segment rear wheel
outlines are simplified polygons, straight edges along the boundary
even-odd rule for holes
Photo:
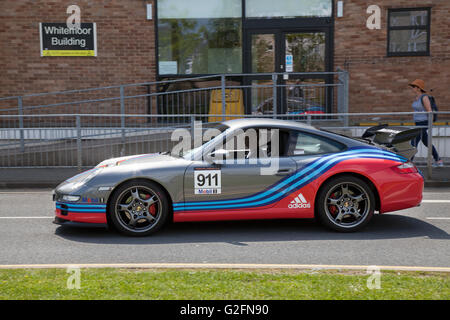
[[[168,214],[168,206],[169,202],[165,192],[156,184],[149,181],[132,181],[123,185],[116,190],[112,196],[109,208],[109,216],[114,226],[120,233],[131,236],[146,236],[155,232],[161,228],[167,220]]]
[[[359,178],[351,176],[342,176],[331,180],[325,184],[318,194],[317,203],[317,215],[322,223],[329,228],[342,232],[353,232],[362,229],[370,220],[374,214],[375,206],[375,197],[371,188],[366,182]]]

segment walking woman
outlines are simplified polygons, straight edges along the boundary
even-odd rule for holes
[[[425,87],[425,83],[422,79],[417,79],[408,85],[412,88],[415,98],[412,105],[414,112],[430,112],[432,111],[430,99],[426,93]],[[422,128],[421,132],[422,133],[412,140],[412,144],[416,149],[421,140],[425,146],[428,147],[428,137],[427,128]],[[413,115],[416,126],[428,126],[428,114],[422,113],[418,113]],[[433,166],[441,167],[444,165],[442,160],[441,160],[435,147],[432,144],[432,154],[435,162]]]

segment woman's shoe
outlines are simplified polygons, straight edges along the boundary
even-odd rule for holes
[[[433,167],[443,167],[444,165],[442,158],[441,160],[437,161],[433,164]]]

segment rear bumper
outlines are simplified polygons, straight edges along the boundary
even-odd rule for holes
[[[380,195],[380,200],[381,204],[380,213],[390,212],[419,206],[421,203],[423,195],[424,181],[422,175],[418,173],[412,174],[394,174],[378,187]]]

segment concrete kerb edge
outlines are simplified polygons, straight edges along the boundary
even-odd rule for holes
[[[450,273],[450,267],[431,267],[409,266],[403,266],[349,265],[311,265],[289,264],[221,264],[209,263],[205,264],[187,263],[129,263],[107,264],[75,264],[34,264],[12,265],[0,265],[0,270],[15,269],[63,269],[76,267],[82,269],[116,268],[121,269],[194,269],[202,270],[207,269],[216,269],[220,270],[229,269],[233,270],[237,269],[248,270],[307,270],[324,271],[331,270],[366,271],[370,268],[376,267],[381,271],[423,272]]]

